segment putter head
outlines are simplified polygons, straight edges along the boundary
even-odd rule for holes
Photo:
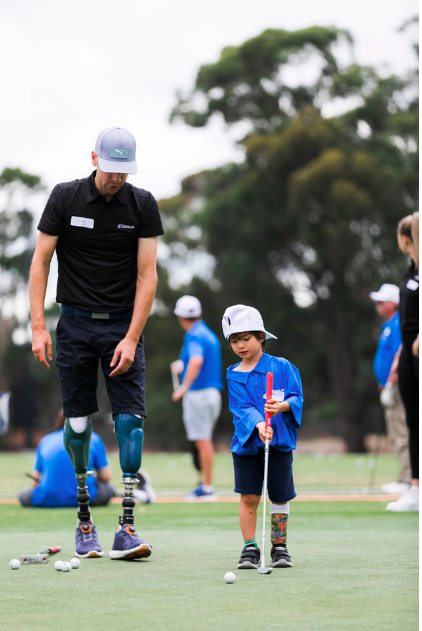
[[[269,568],[261,566],[259,567],[258,568],[258,572],[261,574],[269,574],[271,573],[273,568]]]

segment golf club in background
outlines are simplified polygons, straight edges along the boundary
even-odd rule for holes
[[[176,391],[180,389],[180,374],[182,373],[184,365],[183,361],[179,359],[174,361],[170,363],[171,376],[172,376],[173,391]]]
[[[265,446],[264,480],[263,501],[263,522],[262,545],[261,565],[258,568],[258,572],[262,574],[268,574],[272,572],[272,568],[265,567],[265,539],[266,517],[267,494],[268,472],[269,448],[269,439],[266,437]],[[273,383],[273,373],[269,372],[267,373],[266,390],[266,404],[272,399]],[[265,429],[266,433],[271,424],[271,415],[266,412],[265,419]]]

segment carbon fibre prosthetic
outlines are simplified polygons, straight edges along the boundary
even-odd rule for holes
[[[115,416],[115,432],[119,446],[119,453],[120,465],[122,470],[124,490],[124,498],[122,502],[123,514],[119,518],[119,524],[134,524],[133,510],[135,505],[133,490],[137,483],[137,474],[141,466],[144,435],[144,419],[139,416],[131,414],[119,414]]]
[[[89,494],[86,482],[88,471],[90,442],[92,433],[92,419],[88,416],[85,417],[71,418],[66,419],[64,430],[64,444],[73,464],[78,485],[77,502],[78,500],[78,519],[82,522],[86,522],[90,520]]]

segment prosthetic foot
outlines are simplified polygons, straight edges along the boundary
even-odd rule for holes
[[[122,503],[123,513],[119,518],[119,527],[116,533],[113,548],[110,553],[111,559],[123,559],[130,560],[149,557],[153,547],[139,538],[135,530],[133,510],[135,505],[134,494],[134,487],[136,488],[138,483],[137,474],[141,466],[143,439],[144,435],[143,428],[143,418],[132,414],[120,414],[115,416],[115,431],[119,446],[120,465],[123,473],[124,497]]]

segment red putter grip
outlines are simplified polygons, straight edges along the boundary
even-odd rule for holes
[[[273,383],[273,373],[268,371],[267,375],[266,388],[266,401],[268,404],[268,401],[272,399]],[[265,430],[267,430],[271,425],[271,415],[267,413],[265,415]]]

